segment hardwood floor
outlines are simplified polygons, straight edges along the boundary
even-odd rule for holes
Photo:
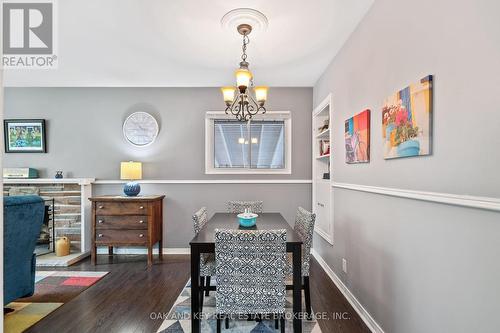
[[[355,311],[347,300],[314,258],[312,257],[310,271],[310,287],[312,307],[315,313],[324,312],[329,313],[329,320],[318,320],[323,333],[344,332],[354,333],[355,332],[371,332],[363,321]]]
[[[189,255],[164,255],[163,263],[156,262],[150,269],[146,268],[146,255],[121,255],[110,257],[100,254],[97,266],[92,266],[89,259],[64,269],[69,270],[107,271],[111,272],[99,282],[56,310],[25,332],[70,332],[74,333],[87,332],[135,332],[154,333],[162,323],[163,319],[150,319],[150,313],[167,313],[183,288],[189,277]],[[328,312],[330,320],[319,320],[323,333],[340,332],[344,333],[370,332],[366,326],[315,260],[311,265],[311,290],[312,306],[315,312]],[[337,313],[337,319],[332,319],[332,314]]]

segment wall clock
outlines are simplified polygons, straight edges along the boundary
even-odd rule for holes
[[[134,112],[124,121],[123,128],[123,132],[125,137],[127,141],[133,145],[140,147],[148,146],[154,142],[158,134],[159,130],[158,122],[156,120],[152,115],[146,112]]]

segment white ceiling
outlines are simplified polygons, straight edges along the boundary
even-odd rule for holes
[[[312,86],[358,24],[374,0],[157,0],[61,0],[57,2],[59,24],[57,29],[59,69],[45,70],[5,70],[5,86],[184,86],[188,87],[217,86],[233,84],[233,71],[239,64],[241,52],[241,36],[235,31],[224,30],[220,24],[221,17],[229,10],[240,7],[249,7],[259,10],[267,16],[269,23],[267,31],[250,34],[251,43],[248,47],[248,60],[255,77],[255,83],[273,86]]]

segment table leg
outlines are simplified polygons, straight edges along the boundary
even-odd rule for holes
[[[200,275],[199,269],[200,265],[200,252],[196,246],[191,246],[191,323],[192,333],[200,333],[200,320],[199,305],[200,299],[199,295],[200,291],[199,281]]]
[[[148,266],[152,266],[153,262],[153,259],[152,246],[153,245],[149,244],[147,246],[148,253],[147,258],[147,262]]]
[[[293,323],[293,333],[302,333],[302,303],[301,286],[302,282],[301,261],[301,244],[293,246],[293,312],[294,316]]]
[[[163,259],[163,210],[162,206],[163,204],[163,200],[160,204],[160,211],[159,209],[160,214],[159,221],[160,219],[159,226],[159,232],[160,236],[159,245],[159,260],[162,261]]]
[[[96,246],[93,245],[91,249],[91,261],[92,265],[96,265]]]

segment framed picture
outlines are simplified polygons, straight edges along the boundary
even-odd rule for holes
[[[433,76],[429,75],[388,97],[385,101],[382,110],[382,132],[384,148],[384,158],[389,159],[415,156],[430,155],[432,146],[432,124],[433,102]]]
[[[45,119],[4,119],[5,153],[46,153],[46,142]]]
[[[352,164],[355,163],[368,163],[370,160],[370,110],[366,109],[360,113],[350,118],[345,121],[345,139],[346,159],[346,163]]]

